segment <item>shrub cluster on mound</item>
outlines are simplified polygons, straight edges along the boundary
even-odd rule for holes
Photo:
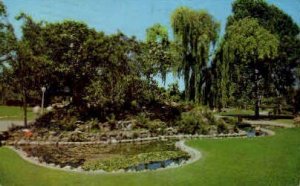
[[[117,114],[112,113],[104,118],[102,117],[87,117],[86,112],[83,112],[78,109],[67,107],[55,109],[38,118],[31,129],[33,133],[30,140],[43,141],[69,141],[73,142],[92,141],[99,141],[116,140],[131,139],[153,137],[164,135],[191,134],[222,134],[237,132],[235,125],[236,119],[220,118],[217,119],[211,111],[205,107],[195,106],[189,104],[172,102],[170,103],[160,103],[150,107],[143,107],[143,109],[136,113],[131,110],[125,110]],[[10,133],[10,140],[18,140],[23,137],[23,133],[19,130],[16,130]]]

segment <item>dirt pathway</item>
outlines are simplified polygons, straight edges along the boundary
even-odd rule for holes
[[[2,132],[8,130],[10,126],[11,127],[13,125],[21,126],[25,124],[24,123],[23,121],[19,121],[5,120],[0,120],[0,132]]]
[[[273,121],[259,120],[245,120],[244,118],[243,122],[249,124],[253,125],[266,126],[272,126],[276,127],[289,128],[293,128],[296,126],[289,124],[285,124]]]

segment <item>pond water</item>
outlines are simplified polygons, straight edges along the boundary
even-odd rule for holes
[[[135,171],[152,170],[156,170],[161,168],[165,168],[173,166],[181,165],[182,164],[189,159],[185,157],[181,157],[181,158],[170,159],[162,161],[147,163],[142,163],[138,165],[129,167],[124,171]]]
[[[261,131],[257,131],[256,132],[255,127],[246,127],[242,129],[242,130],[246,131],[247,135],[247,137],[253,137],[260,136],[264,136],[267,134]]]
[[[69,166],[73,168],[84,167],[88,170],[96,170],[111,164],[112,168],[106,168],[110,171],[121,169],[128,171],[139,171],[147,169],[153,170],[166,167],[172,165],[176,165],[181,163],[189,158],[188,154],[175,147],[175,140],[169,140],[167,141],[157,141],[147,142],[115,144],[69,145],[24,145],[16,147],[20,148],[28,154],[28,156],[38,158],[38,161],[57,165],[61,167]],[[94,165],[89,162],[95,162]]]

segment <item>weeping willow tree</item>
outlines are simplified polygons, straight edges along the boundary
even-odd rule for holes
[[[220,110],[224,107],[228,106],[228,104],[232,99],[233,93],[235,89],[235,87],[231,80],[233,78],[234,74],[229,72],[230,71],[232,67],[232,63],[233,55],[227,50],[229,49],[224,47],[225,42],[224,38],[218,46],[215,54],[212,61],[211,70],[213,75],[212,79],[211,94],[210,98],[212,103],[211,104],[212,107],[216,107]]]
[[[185,7],[180,7],[174,11],[171,17],[171,22],[175,38],[175,41],[179,46],[181,61],[178,65],[178,74],[184,78],[185,90],[185,100],[192,100],[198,103],[201,101],[202,87],[204,83],[203,78],[203,74],[208,62],[210,50],[212,45],[214,45],[218,37],[219,29],[220,25],[212,16],[205,11],[201,10],[195,10]]]

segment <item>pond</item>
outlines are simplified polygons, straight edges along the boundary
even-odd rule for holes
[[[111,144],[100,144],[78,145],[22,145],[17,147],[26,152],[29,157],[35,157],[40,162],[44,162],[48,164],[54,164],[62,168],[68,166],[72,168],[79,168],[88,171],[102,170],[107,171],[116,171],[122,169],[125,171],[131,171],[154,170],[159,168],[163,168],[180,164],[189,159],[188,153],[182,151],[175,146],[175,140],[169,140],[167,141],[137,142],[133,143]]]
[[[255,127],[245,127],[241,129],[243,130],[247,133],[247,137],[252,137],[260,136],[264,136],[268,135],[260,130],[256,130]]]

